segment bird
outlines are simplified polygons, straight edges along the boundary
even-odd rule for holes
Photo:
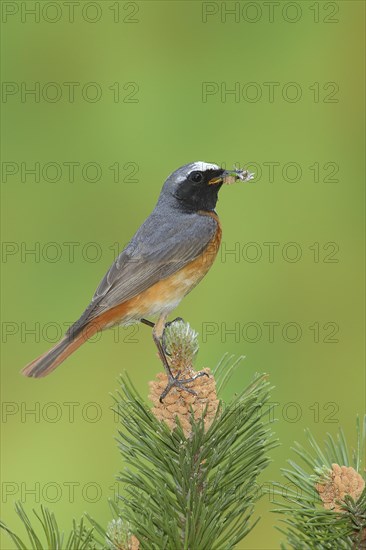
[[[185,165],[172,172],[165,181],[154,209],[113,263],[98,286],[90,303],[80,317],[67,331],[62,339],[51,349],[27,365],[21,372],[27,377],[40,378],[49,374],[84,343],[98,332],[114,326],[139,322],[152,327],[152,335],[167,376],[168,384],[161,397],[161,401],[174,385],[193,393],[186,385],[194,378],[182,380],[172,374],[164,345],[164,333],[168,317],[181,301],[202,279],[212,266],[220,245],[222,232],[219,218],[215,210],[219,192],[223,184],[231,184],[238,180],[249,181],[255,176],[248,171],[237,169],[227,170],[214,163],[197,161]],[[207,373],[197,373],[194,379]],[[152,322],[149,317],[157,318],[157,322]]]

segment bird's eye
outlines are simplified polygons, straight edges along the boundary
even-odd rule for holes
[[[198,171],[195,171],[190,174],[190,180],[196,183],[200,183],[203,179],[203,175],[202,172]]]

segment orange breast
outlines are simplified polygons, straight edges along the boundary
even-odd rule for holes
[[[178,305],[182,298],[196,286],[209,270],[215,259],[221,242],[222,230],[217,215],[213,213],[201,213],[205,215],[211,215],[218,223],[215,235],[201,255],[193,261],[177,272],[167,278],[156,283],[138,295],[109,310],[93,320],[91,323],[98,326],[99,331],[103,329],[118,323],[119,324],[133,320],[158,314],[164,310],[172,310]]]

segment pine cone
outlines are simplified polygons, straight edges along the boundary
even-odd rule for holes
[[[345,496],[348,495],[352,497],[354,501],[357,501],[361,494],[365,486],[365,482],[361,475],[352,467],[340,466],[337,464],[332,464],[332,468],[326,473],[321,481],[314,486],[319,494],[325,509],[340,512],[344,511],[340,505],[335,501],[344,501]]]
[[[205,431],[207,431],[215,416],[219,403],[216,392],[216,383],[208,368],[202,370],[210,376],[203,376],[188,384],[187,387],[192,388],[198,395],[193,395],[174,386],[161,404],[159,399],[168,382],[166,373],[158,373],[157,380],[150,382],[150,393],[149,397],[153,404],[152,412],[158,420],[164,421],[172,431],[176,426],[176,417],[178,417],[185,435],[187,438],[191,433],[192,429],[190,421],[192,408],[195,420],[200,419],[207,405],[207,411],[204,420]],[[180,377],[185,378],[189,378],[197,374],[191,369],[186,369],[181,373]]]
[[[198,333],[191,328],[189,324],[180,319],[179,319],[167,325],[164,331],[163,340],[168,354],[170,367],[173,374],[176,374],[178,370],[184,373],[184,377],[188,378],[196,355],[198,351]]]
[[[176,417],[178,417],[187,438],[191,433],[191,406],[196,421],[202,417],[204,411],[207,406],[204,422],[205,429],[207,430],[215,417],[219,402],[216,392],[216,383],[208,368],[202,370],[210,376],[202,376],[185,386],[192,389],[198,394],[193,395],[182,389],[173,387],[161,404],[160,397],[168,383],[167,374],[158,372],[157,380],[150,382],[150,393],[149,397],[153,404],[152,412],[161,421],[165,421],[172,431],[176,426]],[[189,324],[180,319],[167,325],[164,331],[163,340],[168,356],[169,364],[173,375],[179,374],[179,379],[188,379],[194,377],[196,373],[193,369],[193,363],[198,350],[198,334],[191,328]]]

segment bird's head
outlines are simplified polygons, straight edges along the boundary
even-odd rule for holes
[[[167,179],[162,190],[161,196],[174,199],[177,206],[185,210],[194,211],[202,210],[206,211],[210,211],[214,210],[218,199],[218,192],[223,184],[231,184],[238,180],[244,181],[248,181],[253,178],[253,174],[243,170],[227,170],[215,164],[199,161],[187,164],[174,171]]]

